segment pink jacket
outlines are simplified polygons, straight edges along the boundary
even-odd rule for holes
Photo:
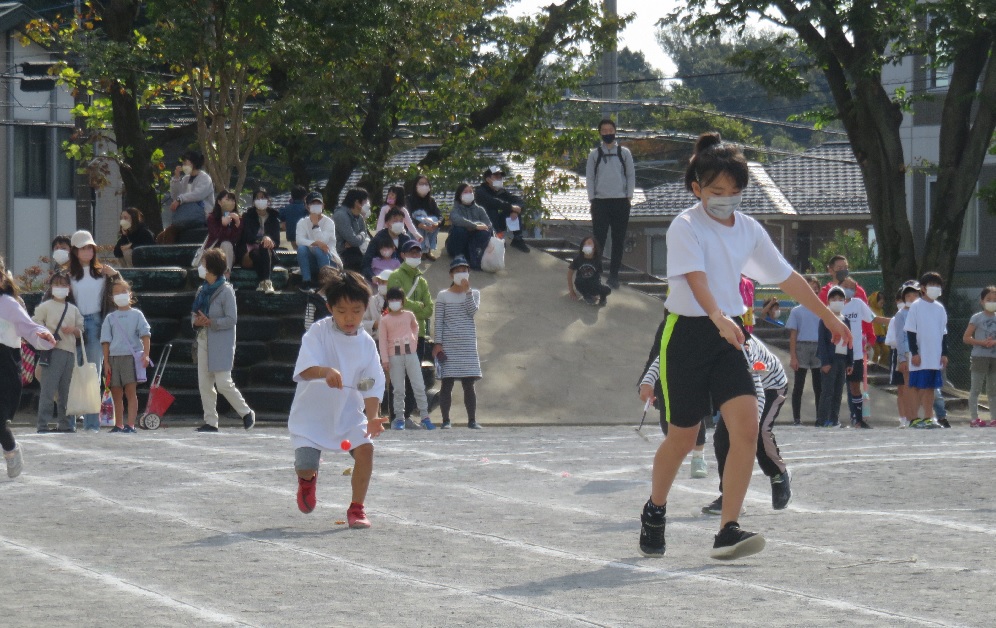
[[[402,354],[406,354],[405,345],[410,346],[410,353],[415,353],[417,349],[419,326],[415,316],[411,311],[403,310],[396,314],[390,312],[382,316],[379,327],[379,345],[382,362],[387,362],[390,356],[394,354],[394,347],[399,344]]]

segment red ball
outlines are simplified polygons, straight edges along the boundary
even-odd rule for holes
[[[341,441],[340,446],[340,447],[343,451],[347,451],[347,452],[351,450],[351,442],[347,439]]]
[[[766,369],[765,365],[762,361],[758,361],[753,364],[753,370],[758,371],[762,371]]]

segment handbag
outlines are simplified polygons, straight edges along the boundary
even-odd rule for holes
[[[217,239],[209,245],[210,236],[208,236],[196,251],[192,261],[192,266],[195,268],[200,265],[205,250],[212,248],[218,244],[219,239]]]
[[[135,367],[136,379],[137,383],[143,383],[147,381],[147,374],[146,367],[144,363],[144,349],[140,347],[136,348],[131,339],[124,331],[116,317],[110,314],[112,323],[127,340],[132,350],[132,355]],[[153,366],[151,359],[148,366]]]
[[[20,378],[22,386],[26,386],[34,381],[39,358],[38,354],[32,346],[22,339],[20,353],[21,357],[20,370]]]
[[[51,355],[54,348],[53,349],[43,350],[37,352],[38,357],[37,366],[44,367],[48,367],[50,362]],[[62,339],[59,333],[67,313],[68,309],[68,302],[66,302],[63,312],[55,328],[54,337],[57,343]]]
[[[115,419],[113,402],[113,398],[109,389],[106,386],[101,397],[101,403],[99,415],[99,425],[102,427],[109,427],[115,425]]]
[[[83,361],[82,365],[75,359],[69,390],[66,412],[68,416],[74,416],[100,413],[101,406],[100,380],[96,365],[87,360],[85,343],[80,342]]]

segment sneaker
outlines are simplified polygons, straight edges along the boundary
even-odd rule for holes
[[[264,280],[265,281],[260,281],[256,289],[257,292],[264,292],[265,290],[266,281]]]
[[[352,503],[347,510],[347,522],[349,528],[356,528],[363,529],[371,527],[371,523],[365,514],[363,505],[354,503]]]
[[[123,433],[137,433],[136,427],[128,425],[130,426],[126,426],[120,431]]]
[[[596,301],[595,297],[591,296],[584,296],[583,300],[585,304],[595,306],[597,302]]]
[[[743,531],[737,522],[732,521],[727,523],[715,537],[714,546],[710,556],[718,560],[731,560],[745,557],[758,553],[765,548],[765,540],[760,534]]]
[[[977,418],[971,421],[970,426],[971,427],[988,427],[988,422],[984,421]]]
[[[125,430],[121,427],[115,426],[110,429],[110,433],[119,433],[124,431]]]
[[[858,420],[854,422],[854,427],[862,429],[872,429],[872,426],[862,419],[858,419]]]
[[[297,496],[297,503],[299,510],[303,513],[307,514],[313,511],[316,505],[317,471],[316,474],[311,480],[306,480],[302,478],[298,477],[299,486]]]
[[[475,421],[469,421],[468,424],[468,428],[471,429],[484,429]]]
[[[255,412],[251,410],[248,414],[242,417],[244,428],[247,431],[251,430],[254,427],[256,420]]]
[[[941,425],[934,417],[929,419],[923,419],[923,429],[942,429]]]
[[[996,420],[992,420],[988,422],[987,426],[996,428]]]
[[[788,473],[774,475],[770,480],[772,495],[772,507],[776,510],[781,510],[786,508],[791,499],[790,477]]]
[[[429,261],[437,261],[438,257],[435,255],[433,251],[427,251],[427,252],[423,254],[423,258]]]
[[[219,431],[218,427],[207,424],[203,424],[203,425],[199,427],[194,430],[198,432],[211,433],[215,433]]]
[[[392,423],[392,428],[395,430],[405,430],[405,419],[395,419]]]
[[[16,478],[22,472],[23,466],[22,448],[21,448],[20,444],[16,444],[14,449],[10,451],[4,451],[3,455],[5,459],[7,468],[7,474],[9,478]]]
[[[444,419],[440,427],[442,429],[451,429],[451,423],[448,419]]]
[[[516,236],[512,238],[511,246],[524,253],[530,253],[530,247],[525,243],[524,239],[520,236]]]
[[[58,430],[52,430],[46,427],[47,428],[38,428],[35,433],[42,434],[54,433]]]
[[[693,456],[691,462],[691,477],[698,479],[707,477],[707,464],[705,458]]]
[[[794,419],[793,424],[793,425],[798,426],[802,426],[801,419]]]
[[[100,429],[96,427],[90,427],[88,428],[84,428],[84,432],[96,433],[100,433]]]
[[[276,292],[271,280],[264,280],[264,288],[263,293],[270,295]]]
[[[722,515],[722,495],[721,495],[711,503],[701,509],[702,514],[717,515]]]
[[[429,430],[433,430],[437,428],[431,421],[430,417],[426,416],[421,421],[421,425],[424,429]]]
[[[937,422],[942,428],[950,429],[951,425],[950,424],[946,418],[941,418],[937,420]]]
[[[900,429],[904,429],[910,427],[911,423],[910,421],[904,418],[900,418],[899,421],[899,425]]]
[[[405,418],[404,423],[405,429],[409,429],[414,430],[422,429],[421,425],[415,422],[410,418]]]
[[[609,287],[613,289],[617,289],[621,286],[617,275],[610,275],[607,280],[606,283]]]
[[[655,517],[648,512],[645,505],[644,510],[641,514],[641,528],[639,544],[640,552],[645,556],[654,557],[665,555],[666,549],[665,531],[666,525],[666,514]]]
[[[607,296],[604,295],[599,298],[597,305],[599,307],[605,307],[607,304]]]

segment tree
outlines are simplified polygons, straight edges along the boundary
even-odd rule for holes
[[[894,292],[902,281],[927,269],[939,271],[951,285],[963,220],[996,124],[996,64],[988,62],[996,52],[996,14],[987,10],[987,0],[938,0],[924,4],[915,0],[823,0],[811,4],[788,0],[690,0],[689,4],[666,18],[668,24],[679,24],[701,37],[728,27],[742,30],[750,16],[758,16],[794,33],[801,48],[825,76],[833,96],[834,110],[813,116],[820,122],[838,118],[846,131],[862,174],[878,241],[887,295]],[[904,110],[912,103],[910,93],[888,93],[882,79],[883,66],[907,55],[930,52],[936,65],[950,64],[950,85],[943,98],[937,178],[938,197],[932,214],[924,256],[918,261],[907,213],[905,179],[908,169],[899,132]],[[756,56],[750,73],[770,85],[799,85],[804,70],[772,50],[765,64]]]

